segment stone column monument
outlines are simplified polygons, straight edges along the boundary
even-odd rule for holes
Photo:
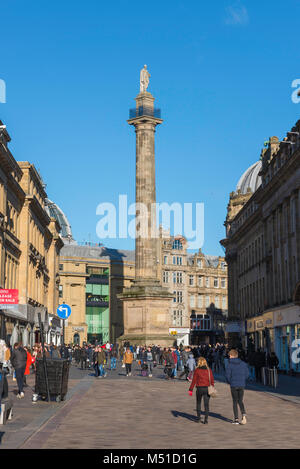
[[[135,280],[132,286],[124,290],[118,297],[123,301],[124,319],[124,334],[120,339],[135,344],[145,345],[154,344],[165,346],[171,345],[174,340],[169,334],[170,316],[170,307],[173,296],[168,290],[162,286],[157,273],[157,233],[155,211],[156,196],[155,179],[155,127],[163,122],[160,116],[160,111],[154,108],[154,97],[147,91],[150,75],[145,64],[140,74],[140,92],[136,99],[136,108],[130,111],[129,125],[134,125],[136,134],[136,215]]]

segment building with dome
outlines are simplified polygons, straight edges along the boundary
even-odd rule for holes
[[[271,137],[262,152],[260,159],[246,170],[239,180],[235,191],[230,194],[225,225],[227,237],[220,242],[226,251],[226,261],[228,265],[228,314],[230,321],[227,328],[228,338],[233,346],[240,342],[247,348],[262,348],[269,352],[275,351],[279,359],[281,370],[300,372],[300,365],[291,360],[295,340],[300,338],[300,181],[300,120],[281,142],[277,137]]]
[[[55,218],[59,224],[61,228],[60,235],[64,243],[64,244],[68,244],[75,245],[77,244],[73,237],[72,233],[71,226],[66,216],[59,206],[47,198],[45,200],[45,209],[48,214],[50,218]]]

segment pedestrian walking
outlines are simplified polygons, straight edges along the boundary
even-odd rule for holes
[[[189,371],[188,362],[189,356],[191,353],[191,349],[188,347],[186,347],[181,353],[182,362],[183,366],[183,371],[180,373],[179,378],[180,380],[184,375],[185,377],[185,379],[188,380]],[[192,353],[192,357],[194,357],[193,355]]]
[[[15,370],[17,383],[18,387],[18,392],[17,397],[21,399],[22,398],[24,398],[24,394],[23,390],[24,384],[24,375],[26,367],[27,359],[27,354],[21,343],[16,343],[15,342],[13,352],[12,350],[11,361],[12,365]]]
[[[99,376],[97,377],[101,378],[106,376],[104,366],[106,359],[106,357],[104,349],[101,347],[98,348],[97,357],[97,361],[99,369]]]
[[[126,377],[131,376],[132,370],[133,354],[130,349],[131,348],[127,347],[125,352],[123,356],[123,364],[125,364],[126,372]]]
[[[188,376],[187,374],[186,380],[190,382],[192,381],[193,374],[196,367],[196,362],[193,354],[191,352],[187,361]]]
[[[201,420],[201,407],[202,397],[204,402],[205,416],[203,423],[208,424],[209,409],[209,405],[210,397],[208,391],[208,386],[214,386],[214,378],[213,374],[211,370],[208,366],[206,359],[204,357],[200,357],[198,361],[197,366],[194,372],[193,379],[189,391],[190,396],[192,396],[194,387],[196,386],[197,417],[199,423]]]
[[[83,346],[80,350],[80,366],[81,370],[82,370],[87,368],[87,358],[88,358],[87,354],[87,350],[85,346]]]
[[[239,424],[238,407],[239,406],[242,416],[241,424],[244,425],[247,423],[245,406],[243,401],[246,382],[249,376],[249,368],[245,362],[238,358],[238,352],[232,348],[229,353],[229,362],[225,373],[227,381],[231,388],[231,392],[233,403],[233,409],[234,417],[233,424]]]
[[[113,346],[110,353],[110,369],[112,370],[116,370],[116,364],[118,356],[117,348],[114,346]]]
[[[24,382],[24,387],[26,387],[28,386],[26,381],[26,377],[30,375],[30,368],[34,361],[34,358],[33,358],[29,349],[30,348],[24,347],[24,349],[26,352],[27,356],[26,365],[24,373],[24,377],[23,384]]]
[[[154,364],[153,354],[151,348],[152,347],[148,347],[147,349],[146,356],[146,364],[147,362],[149,372],[148,376],[151,378],[152,377],[153,369],[153,362]]]

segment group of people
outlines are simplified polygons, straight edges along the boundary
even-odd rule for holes
[[[228,352],[229,362],[226,368],[225,374],[227,383],[230,385],[233,404],[233,408],[234,418],[232,423],[236,425],[240,424],[245,425],[247,422],[245,406],[243,401],[246,382],[249,376],[249,369],[246,363],[239,358],[238,351],[233,349]],[[201,422],[201,404],[203,398],[204,408],[204,424],[208,424],[209,408],[210,397],[215,395],[216,392],[214,388],[214,376],[212,371],[204,357],[199,357],[196,368],[193,374],[193,378],[189,390],[190,397],[191,395],[192,397],[194,388],[196,387],[197,420]],[[242,416],[241,421],[239,421],[239,414],[238,410],[239,408]]]
[[[0,367],[3,373],[12,375],[17,382],[18,392],[17,397],[21,399],[24,397],[24,387],[26,387],[26,378],[30,373],[30,369],[36,369],[36,360],[44,355],[48,358],[64,358],[78,366],[83,370],[94,369],[95,377],[102,378],[107,376],[107,369],[114,371],[117,367],[117,361],[121,362],[127,377],[131,376],[134,361],[142,375],[152,378],[154,368],[161,364],[167,380],[176,379],[184,379],[190,383],[189,394],[193,395],[194,388],[196,388],[197,418],[201,422],[201,406],[203,400],[204,408],[204,425],[208,422],[210,396],[213,396],[214,382],[214,374],[222,373],[230,385],[233,404],[234,424],[246,424],[246,413],[243,398],[247,379],[254,373],[257,381],[261,381],[261,368],[265,366],[278,368],[278,359],[274,353],[267,355],[261,350],[246,353],[243,349],[228,349],[228,345],[219,343],[212,345],[162,347],[158,345],[146,346],[132,345],[128,343],[95,345],[88,344],[78,345],[64,345],[44,344],[44,351],[41,344],[35,344],[32,349],[17,342],[11,349],[4,341],[0,339]],[[240,423],[238,417],[238,408],[240,408],[242,418]]]
[[[27,387],[26,377],[30,375],[32,369],[33,373],[36,368],[36,360],[43,356],[43,349],[41,343],[37,343],[31,348],[28,346],[23,346],[22,342],[15,343],[13,347],[7,345],[4,340],[0,340],[0,370],[2,375],[6,377],[11,375],[13,380],[16,381],[18,390],[17,393],[17,398],[21,399],[25,397],[24,388]],[[58,347],[53,344],[44,344],[44,353],[47,358],[68,358],[68,350],[66,346],[62,346]],[[5,397],[0,395],[0,399]]]

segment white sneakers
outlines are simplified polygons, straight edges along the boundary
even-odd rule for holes
[[[19,394],[17,394],[17,398],[21,399],[25,397],[24,393],[22,392]]]
[[[241,422],[238,421],[238,419],[232,421],[232,424],[239,425],[239,424],[244,425],[247,423],[246,415],[243,415],[242,418]]]

